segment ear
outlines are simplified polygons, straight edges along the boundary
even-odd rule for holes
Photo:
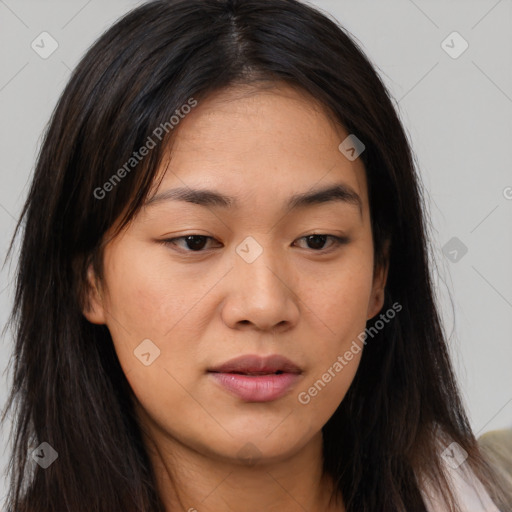
[[[371,319],[379,313],[384,305],[385,295],[385,290],[389,267],[390,240],[388,238],[384,244],[383,252],[384,254],[384,263],[377,265],[375,265],[372,289],[367,316],[367,320]]]
[[[88,303],[84,306],[83,313],[89,322],[101,325],[106,324],[106,318],[102,295],[100,287],[98,285],[98,281],[94,271],[92,263],[90,263],[87,270],[87,294],[86,301]]]

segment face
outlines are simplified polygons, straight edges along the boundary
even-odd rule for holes
[[[351,161],[337,148],[349,134],[334,124],[313,99],[282,85],[263,90],[235,89],[221,91],[203,101],[179,123],[168,159],[161,167],[162,180],[128,227],[105,247],[103,282],[91,292],[91,307],[84,313],[91,322],[108,325],[120,363],[133,390],[141,421],[155,438],[173,441],[211,457],[238,460],[246,455],[275,461],[288,456],[316,437],[343,399],[353,379],[361,357],[359,335],[365,330],[366,320],[376,315],[382,308],[386,269],[374,269],[374,255],[365,170],[359,158]],[[209,190],[230,199],[191,193]],[[189,198],[179,198],[176,188],[185,189]],[[334,192],[305,197],[335,186]]]

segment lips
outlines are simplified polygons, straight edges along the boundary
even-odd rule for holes
[[[228,361],[209,370],[210,372],[219,373],[227,373],[247,375],[262,375],[288,373],[298,374],[302,372],[298,365],[297,365],[287,358],[279,355],[275,355],[264,357],[253,355],[244,355]]]
[[[286,395],[301,377],[302,370],[299,366],[283,356],[276,355],[264,357],[248,355],[236,358],[208,370],[209,374],[215,383],[230,394],[246,402],[267,402],[276,400]]]

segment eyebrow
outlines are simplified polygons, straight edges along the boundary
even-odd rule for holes
[[[291,196],[285,204],[283,208],[291,210],[302,208],[314,205],[336,202],[341,202],[358,208],[361,216],[362,216],[363,205],[360,197],[352,188],[347,185],[342,183],[338,183]],[[214,190],[202,189],[192,189],[188,187],[179,187],[161,192],[155,195],[146,201],[145,206],[147,206],[164,201],[183,201],[207,207],[234,208],[238,207],[239,203],[235,197],[229,196],[218,192]]]

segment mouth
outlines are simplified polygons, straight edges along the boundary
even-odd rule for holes
[[[287,372],[279,370],[274,372],[264,371],[233,371],[227,372],[211,371],[211,373],[228,373],[238,375],[258,376],[265,375],[277,375],[282,374]]]
[[[302,369],[297,365],[283,356],[276,355],[265,357],[249,355],[236,358],[208,370],[208,372],[216,383],[220,385],[224,390],[246,402],[266,402],[276,400],[286,395],[301,377]]]
[[[264,357],[256,355],[242,355],[219,365],[208,370],[209,372],[218,373],[226,373],[250,375],[263,375],[289,373],[297,374],[302,373],[301,368],[292,361],[284,356],[278,355],[273,355]]]

